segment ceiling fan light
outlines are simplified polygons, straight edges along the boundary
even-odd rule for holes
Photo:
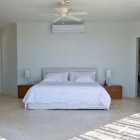
[[[62,17],[66,17],[67,15],[64,13],[61,14]]]
[[[61,7],[62,14],[63,13],[68,13],[68,8],[66,7]]]

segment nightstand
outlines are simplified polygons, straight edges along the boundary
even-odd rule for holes
[[[29,89],[34,85],[28,85],[30,84],[26,85],[18,85],[18,98],[24,98],[24,97]]]
[[[110,95],[111,97],[111,99],[122,99],[122,86],[120,85],[113,85],[109,86],[103,86]]]

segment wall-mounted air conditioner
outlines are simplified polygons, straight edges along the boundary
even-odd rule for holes
[[[82,22],[82,24],[52,24],[52,32],[55,33],[84,33],[85,31],[85,26]]]

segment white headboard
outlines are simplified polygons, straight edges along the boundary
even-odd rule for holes
[[[50,68],[45,67],[43,68],[42,69],[42,79],[46,73],[55,72],[96,72],[96,76],[95,74],[96,78],[97,81],[97,68],[96,67],[90,68],[59,68],[59,67],[57,68],[53,67],[54,68],[48,67]]]

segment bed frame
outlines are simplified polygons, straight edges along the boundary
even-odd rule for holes
[[[28,103],[27,108],[30,109],[106,109],[103,105],[99,104],[98,105],[93,103],[94,104],[74,104],[58,103],[51,103],[47,104],[46,102],[46,104],[40,103]],[[97,79],[97,68],[95,67],[91,68],[44,68],[40,69],[42,70],[42,78],[44,78],[44,76],[46,73],[53,72],[80,72],[78,71],[83,72],[96,72],[96,81]]]

